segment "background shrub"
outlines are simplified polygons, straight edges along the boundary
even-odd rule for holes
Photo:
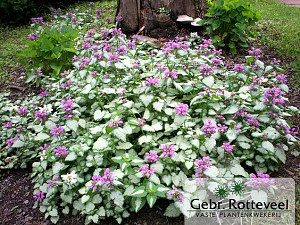
[[[207,26],[207,31],[209,35],[212,35],[213,44],[217,46],[222,47],[228,46],[231,52],[236,53],[236,46],[248,47],[246,36],[246,32],[248,27],[254,25],[259,19],[259,15],[253,8],[252,4],[246,1],[242,0],[221,0],[211,1],[209,0],[210,7],[206,16],[210,18],[205,22]]]

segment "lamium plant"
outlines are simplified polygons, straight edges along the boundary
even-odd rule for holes
[[[225,67],[222,52],[211,45],[211,40],[202,40],[178,38],[165,43],[161,49],[155,49],[140,41],[137,36],[127,39],[120,29],[100,19],[101,15],[94,7],[93,14],[61,15],[52,23],[53,29],[57,29],[63,24],[71,23],[71,18],[77,18],[76,26],[80,33],[75,48],[72,68],[60,73],[60,80],[55,80],[44,77],[41,81],[43,88],[42,95],[31,95],[24,101],[9,102],[6,94],[1,94],[0,112],[2,124],[0,131],[0,168],[24,167],[32,160],[35,204],[54,223],[58,223],[61,213],[86,215],[86,222],[100,223],[100,218],[113,217],[120,223],[133,212],[137,212],[147,204],[152,208],[159,198],[169,199],[170,203],[165,212],[165,216],[176,216],[187,213],[187,199],[200,193],[190,183],[188,178],[223,177],[251,177],[251,170],[262,176],[270,171],[276,171],[278,165],[286,162],[286,152],[298,146],[299,139],[295,130],[287,120],[291,116],[300,112],[297,108],[290,106],[287,98],[288,88],[284,72],[277,63],[266,65],[258,59],[262,51],[253,48],[242,64],[237,64],[231,71]],[[87,20],[90,28],[85,31],[84,24]]]

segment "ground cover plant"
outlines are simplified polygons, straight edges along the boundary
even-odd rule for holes
[[[9,102],[4,94],[1,95],[0,112],[3,123],[1,129],[1,168],[25,167],[26,163],[34,159],[32,176],[34,181],[36,205],[55,223],[59,220],[59,212],[87,215],[87,222],[98,222],[105,217],[115,217],[119,223],[132,212],[137,212],[147,203],[151,208],[160,197],[170,199],[170,205],[166,211],[166,216],[176,216],[185,211],[184,197],[195,194],[186,181],[188,177],[200,178],[205,177],[250,177],[251,173],[264,173],[275,170],[280,163],[284,163],[286,150],[295,148],[298,144],[296,132],[286,119],[299,111],[294,107],[288,106],[286,78],[283,71],[275,61],[272,65],[265,65],[259,60],[261,51],[253,48],[243,65],[239,64],[231,71],[224,67],[221,53],[211,45],[211,40],[202,40],[195,36],[187,39],[181,38],[166,43],[162,49],[153,49],[135,37],[128,39],[123,35],[121,30],[112,25],[109,18],[101,21],[101,12],[92,7],[88,13],[56,15],[56,20],[52,24],[37,25],[40,32],[50,25],[57,30],[70,23],[80,34],[75,46],[77,52],[73,59],[73,68],[60,74],[60,79],[56,80],[43,75],[40,68],[35,68],[32,72],[38,82],[43,85],[43,92],[38,96],[30,96],[24,101]],[[36,37],[40,38],[38,31]]]

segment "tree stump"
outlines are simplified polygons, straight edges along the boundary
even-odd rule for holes
[[[143,30],[143,33],[152,37],[167,37],[175,35],[183,28],[192,30],[194,28],[189,24],[183,24],[176,22],[179,15],[186,15],[194,18],[203,18],[205,14],[208,7],[206,0],[118,0],[117,16],[123,16],[123,21],[119,24],[125,34],[131,34],[136,33],[140,30]]]

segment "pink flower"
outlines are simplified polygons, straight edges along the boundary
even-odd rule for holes
[[[35,115],[37,118],[39,122],[40,123],[44,121],[46,121],[47,118],[46,113],[46,109],[41,110],[35,111]]]
[[[202,130],[202,131],[204,135],[209,137],[213,135],[216,132],[217,126],[213,125],[210,119],[203,125]]]
[[[27,108],[25,106],[24,108],[20,107],[18,110],[18,114],[22,116],[23,115],[27,115],[29,112]]]
[[[40,203],[44,200],[45,196],[45,193],[43,192],[37,192],[33,197],[35,201]]]
[[[93,175],[92,180],[92,184],[89,186],[88,187],[89,189],[96,190],[98,188],[98,184],[101,180],[101,176],[97,175]]]
[[[54,151],[56,156],[61,157],[67,156],[69,153],[66,147],[64,146],[58,146],[57,148],[52,151]]]
[[[175,108],[175,112],[176,114],[185,116],[188,110],[188,105],[183,103],[179,103],[177,107]]]
[[[72,111],[74,107],[73,104],[74,100],[72,99],[70,98],[72,97],[67,97],[66,100],[62,100],[61,103],[63,106],[65,111],[68,112]]]
[[[247,123],[251,126],[253,126],[258,127],[259,125],[259,121],[258,123],[257,117],[255,117],[251,119],[247,119]]]
[[[115,128],[121,126],[123,123],[124,122],[120,120],[119,117],[116,117],[114,121],[114,119],[109,120],[111,121],[107,123],[107,127],[108,126],[112,128]]]
[[[12,122],[8,122],[6,123],[2,123],[2,125],[6,128],[12,128],[13,123]]]
[[[154,174],[154,170],[155,168],[153,165],[149,170],[149,164],[144,165],[146,166],[141,166],[140,168],[140,172],[148,178],[153,174]]]
[[[138,125],[140,126],[143,126],[146,122],[147,121],[143,118],[138,118],[138,123],[139,121]]]
[[[149,86],[153,85],[151,86],[154,86],[160,82],[158,78],[156,77],[152,78],[151,76],[150,78],[146,78],[145,85]]]
[[[101,183],[104,184],[108,185],[111,188],[113,188],[112,183],[114,180],[113,176],[113,172],[110,172],[109,168],[106,168],[106,169],[103,176],[101,178]]]
[[[253,188],[258,189],[262,187],[264,187],[271,186],[275,184],[275,180],[270,178],[271,177],[267,174],[263,174],[258,172],[257,175],[257,177],[255,174],[251,174],[251,181],[249,181],[249,185]]]
[[[160,145],[159,149],[160,148],[162,151],[163,149],[163,154],[161,155],[169,157],[173,155],[174,155],[174,154],[176,150],[175,145],[171,145],[171,146],[168,144],[164,145]]]
[[[62,132],[63,134],[64,130],[62,126],[56,127],[58,126],[54,125],[50,132],[52,135],[59,136]]]
[[[7,139],[6,143],[9,148],[11,146],[18,140],[20,139],[18,137],[14,137],[14,138]]]
[[[170,195],[174,197],[178,202],[182,202],[183,198],[183,193],[178,191],[178,190],[175,185],[172,185],[172,189],[174,190],[171,190],[167,193]]]
[[[156,151],[153,151],[149,150],[151,151],[144,154],[146,154],[146,158],[145,160],[146,162],[150,162],[152,163],[157,161],[158,159],[158,155]]]
[[[234,145],[230,145],[230,142],[224,142],[222,146],[222,147],[226,152],[230,154],[234,148],[236,146]]]
[[[44,145],[43,147],[40,147],[41,153],[42,153],[46,150],[51,148],[53,146],[45,144]]]

